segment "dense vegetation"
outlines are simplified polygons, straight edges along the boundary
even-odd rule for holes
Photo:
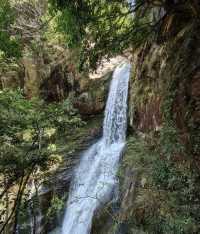
[[[48,31],[48,25],[53,21],[55,33],[61,32],[65,38],[65,42],[68,47],[76,47],[80,48],[80,68],[95,68],[97,62],[106,57],[109,58],[124,51],[124,50],[137,47],[145,42],[154,40],[162,43],[166,40],[174,36],[189,25],[193,23],[198,23],[199,17],[199,10],[198,1],[150,1],[140,0],[129,2],[122,0],[103,1],[90,0],[92,1],[78,0],[74,1],[66,0],[49,0],[49,7],[47,16],[43,20],[43,26]],[[14,27],[10,27],[13,25],[15,14],[11,6],[13,5],[12,1],[1,1],[1,16],[0,20],[1,32],[1,41],[0,50],[8,57],[20,57],[19,46],[20,35]]]
[[[87,1],[50,0],[50,2],[54,11],[59,12],[58,19],[58,30],[60,30],[66,34],[70,46],[75,46],[79,45],[81,49],[81,65],[95,67],[96,63],[103,57],[111,57],[117,54],[122,53],[125,49],[136,48],[140,45],[153,40],[162,41],[174,36],[189,24],[199,19],[199,9],[197,1],[147,1],[143,0],[131,1],[118,0],[106,1],[97,1],[95,0]]]
[[[43,171],[47,170],[51,165],[55,164],[61,160],[57,155],[52,153],[50,136],[69,129],[79,127],[82,123],[68,100],[58,104],[51,104],[47,105],[43,102],[35,99],[31,100],[28,100],[24,98],[21,91],[13,91],[5,90],[0,93],[0,106],[1,110],[0,119],[1,130],[0,135],[1,142],[0,167],[0,172],[1,184],[3,188],[0,195],[1,197],[1,217],[6,216],[5,224],[1,228],[1,233],[5,229],[10,220],[14,218],[14,230],[16,230],[18,222],[18,218],[22,201],[25,202],[24,199],[28,199],[31,188],[26,189],[30,179],[36,183]],[[10,190],[13,186],[17,186],[14,195]],[[14,204],[10,207],[10,203]]]
[[[10,25],[14,22],[15,18],[15,13],[11,7],[9,1],[3,0],[0,3],[0,47],[1,56],[6,57],[12,58],[15,57],[17,58],[20,57],[20,46],[18,42],[18,37],[16,36],[11,37],[11,30]]]
[[[138,0],[131,3],[123,0],[50,0],[43,5],[40,1],[10,0],[0,0],[0,70],[2,74],[18,67],[23,67],[22,59],[31,57],[38,58],[43,51],[43,66],[50,61],[44,56],[48,53],[49,46],[42,48],[44,44],[56,46],[62,46],[64,51],[75,51],[76,57],[76,69],[87,71],[91,69],[95,69],[104,58],[108,59],[120,54],[129,55],[142,48],[141,63],[146,50],[153,44],[163,46],[172,43],[186,33],[190,34],[191,30],[195,38],[194,30],[198,32],[200,11],[199,1],[195,0],[163,0],[153,1]],[[72,130],[79,129],[84,124],[69,98],[56,103],[48,103],[42,100],[43,96],[31,97],[24,91],[19,89],[4,89],[0,91],[0,218],[0,233],[16,233],[19,221],[26,206],[26,202],[30,200],[32,182],[42,181],[45,173],[53,166],[59,163],[61,159],[52,149],[52,143],[61,136],[72,137]],[[163,128],[158,132],[150,132],[142,139],[136,135],[129,138],[127,156],[122,166],[132,168],[137,166],[150,169],[148,193],[158,202],[157,206],[153,203],[146,207],[147,215],[141,218],[137,216],[137,205],[135,211],[135,216],[130,216],[127,222],[131,231],[136,227],[147,233],[180,234],[199,233],[199,226],[200,218],[196,207],[200,200],[199,195],[199,172],[197,156],[199,149],[199,144],[197,134],[198,127],[192,121],[192,103],[188,109],[188,128],[191,135],[190,143],[186,147],[180,140],[180,133],[170,109],[174,104],[177,86],[173,86],[168,95],[163,96]],[[38,29],[28,21],[27,26],[28,30],[24,32],[24,28],[18,26],[19,8],[27,10],[26,18],[36,17],[39,23]],[[64,202],[53,196],[48,214],[54,217],[56,208],[61,209]],[[138,92],[138,97],[143,105],[148,101],[141,98],[146,87],[141,79],[141,86],[137,88],[137,83],[134,84]],[[34,11],[39,2],[44,13],[40,15]],[[151,159],[146,155],[152,155]],[[153,210],[154,214],[148,214]]]

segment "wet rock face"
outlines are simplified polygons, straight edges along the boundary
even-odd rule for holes
[[[161,126],[162,116],[160,108],[161,107],[160,103],[161,101],[159,95],[157,98],[156,96],[149,99],[146,105],[142,106],[144,105],[139,106],[139,110],[136,114],[136,121],[138,126],[138,130],[143,131],[155,129],[157,130]]]
[[[77,96],[74,101],[74,105],[79,111],[81,115],[85,116],[94,115],[102,112],[104,109],[106,102],[110,81],[112,76],[112,72],[107,73],[104,77],[96,79],[88,79],[87,82],[87,86],[85,83],[81,90],[80,95]]]
[[[132,78],[130,84],[129,112],[129,126],[136,128],[140,131],[147,132],[154,129],[158,129],[161,125],[162,121],[161,104],[162,100],[161,91],[161,87],[160,76],[161,70],[165,65],[165,59],[161,56],[163,56],[163,48],[156,45],[150,45],[146,44],[136,52],[133,56],[133,65]]]
[[[74,106],[78,109],[80,114],[84,116],[86,116],[98,114],[102,112],[105,106],[105,103],[106,93],[98,93],[98,90],[94,97],[91,93],[86,92],[82,93],[74,102]]]
[[[127,216],[131,215],[133,204],[135,197],[136,183],[138,175],[138,173],[136,169],[127,168],[125,172],[125,175],[122,190],[121,203],[120,218],[121,222],[122,222],[126,221],[127,217]]]
[[[200,85],[199,72],[200,62],[199,58],[200,54],[200,49],[197,42],[199,39],[198,33],[199,29],[195,28],[193,33],[190,37],[186,34],[177,38],[173,43],[169,43],[165,45],[147,44],[134,53],[133,60],[133,73],[131,82],[129,104],[129,122],[130,126],[134,125],[137,130],[144,132],[148,132],[152,130],[158,130],[162,125],[163,121],[167,114],[163,111],[168,108],[169,114],[176,120],[178,128],[183,130],[187,128],[188,122],[186,115],[187,110],[193,105],[194,106],[193,115],[194,119],[199,119],[199,112],[197,107],[199,102]]]
[[[79,93],[80,87],[80,86],[75,74],[69,70],[68,66],[62,66],[62,64],[58,64],[52,70],[48,78],[41,84],[40,89],[41,95],[43,99],[49,102],[58,101],[60,101],[68,97],[73,96],[78,93]]]

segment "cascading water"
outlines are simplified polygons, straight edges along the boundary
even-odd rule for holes
[[[74,179],[72,183],[62,228],[62,234],[89,234],[91,229],[93,215],[97,208],[108,202],[112,198],[117,181],[116,178],[116,174],[120,157],[125,144],[127,119],[127,107],[128,85],[130,73],[130,64],[124,63],[116,68],[113,75],[106,107],[105,114],[102,139],[90,147],[88,151],[82,156],[82,159],[78,167],[75,172]]]

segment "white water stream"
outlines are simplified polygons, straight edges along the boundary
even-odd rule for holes
[[[130,73],[130,64],[124,63],[116,68],[113,75],[106,107],[103,129],[103,138],[93,145],[85,152],[79,165],[75,171],[74,178],[72,182],[68,201],[62,228],[62,234],[89,234],[91,229],[93,214],[98,208],[107,202],[112,199],[117,182],[116,175],[121,154],[125,144],[127,123],[127,107],[128,85]]]

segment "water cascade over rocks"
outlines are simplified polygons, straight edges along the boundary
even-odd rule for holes
[[[115,69],[113,75],[106,107],[103,129],[103,138],[93,145],[85,152],[79,165],[75,171],[74,178],[72,182],[68,201],[62,228],[62,234],[89,234],[91,229],[93,215],[96,210],[107,202],[112,199],[116,183],[117,183],[116,174],[118,167],[120,157],[125,144],[127,123],[127,105],[128,87],[130,72],[130,63],[123,63]]]

